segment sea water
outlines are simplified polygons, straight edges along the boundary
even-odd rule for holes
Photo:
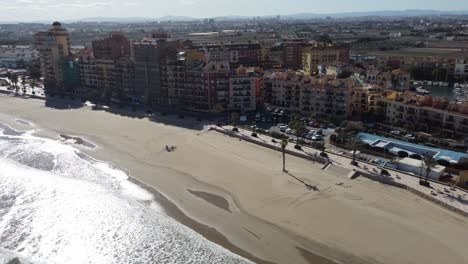
[[[57,141],[33,136],[31,131],[22,132],[16,131],[4,124],[0,124],[0,264],[7,263],[16,257],[23,263],[247,263],[248,261],[209,241],[166,215],[151,193],[130,182],[126,173],[105,162],[96,160],[84,154],[72,145]]]

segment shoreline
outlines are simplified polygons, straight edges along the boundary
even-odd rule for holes
[[[84,154],[97,161],[107,163],[119,170],[123,171],[128,177],[128,181],[151,193],[158,204],[163,209],[165,214],[180,223],[196,232],[209,241],[222,247],[235,254],[245,258],[250,261],[261,264],[277,264],[282,263],[263,259],[255,255],[255,250],[251,251],[246,250],[236,245],[228,239],[229,238],[215,227],[208,225],[189,215],[178,205],[167,197],[158,189],[140,180],[130,173],[129,169],[117,165],[110,161],[99,158],[94,155],[98,149],[105,151],[105,147],[100,146],[99,142],[89,142],[87,137],[80,135],[73,134],[73,136],[56,131],[46,131],[37,122],[40,130],[33,133],[36,137],[59,141],[63,143],[70,139],[74,139],[75,143],[67,143],[79,150]],[[322,256],[302,247],[296,246],[297,250],[307,263],[322,264],[338,264],[340,263]],[[14,129],[18,129],[18,124],[27,128],[34,128],[34,126],[27,121],[13,117],[11,122],[2,121],[6,124]],[[224,194],[219,196],[224,199],[228,199],[224,196],[231,196],[226,190],[219,190]],[[198,182],[199,185],[197,189],[207,187],[209,183]],[[241,209],[235,205],[242,213],[252,218],[256,218]],[[255,233],[247,229],[244,229],[258,239],[260,239]],[[288,233],[284,230],[277,226],[274,226],[278,231]],[[204,199],[206,203],[216,204],[209,199]],[[91,143],[92,147],[86,144],[82,144],[81,140]],[[209,192],[204,193],[217,196],[217,194],[213,194]],[[232,201],[227,204],[236,203]]]
[[[0,95],[0,120],[10,117],[10,122],[16,119],[23,119],[51,132],[55,140],[61,134],[79,137],[95,144],[95,149],[78,148],[95,159],[106,161],[124,169],[131,180],[155,195],[158,203],[166,201],[168,215],[215,243],[241,256],[259,263],[395,263],[408,262],[416,256],[423,263],[439,263],[444,260],[453,263],[466,263],[468,255],[462,246],[468,242],[468,221],[412,194],[365,179],[350,180],[345,177],[322,170],[320,166],[296,157],[288,157],[287,163],[291,173],[320,190],[312,192],[280,172],[281,153],[204,130],[201,125],[190,118],[178,121],[176,117],[136,118],[83,108],[79,109],[57,109],[44,106],[43,101],[33,99],[9,98]],[[177,150],[170,153],[164,151],[164,145],[177,145]]]

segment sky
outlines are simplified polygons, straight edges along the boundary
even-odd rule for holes
[[[63,0],[59,1],[49,0],[0,0],[0,21],[14,21],[65,20],[92,17],[147,17],[152,18],[164,16],[186,16],[202,18],[231,15],[254,16],[303,13],[327,13],[393,10],[416,9],[451,10],[468,10],[468,0],[394,0],[390,1],[378,0]]]

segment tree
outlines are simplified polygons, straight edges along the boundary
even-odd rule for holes
[[[353,156],[351,164],[356,166],[357,165],[356,158],[356,154],[357,150],[363,146],[364,144],[360,139],[356,137],[352,137],[349,143],[351,147],[353,152]]]
[[[15,89],[15,92],[17,95],[18,91],[19,88],[17,84],[18,82],[18,75],[15,73],[11,74],[11,75],[10,79]]]
[[[282,152],[283,160],[283,172],[288,172],[286,171],[285,162],[285,153],[286,155],[285,151],[288,144],[288,141],[285,139],[283,139],[281,143]]]
[[[290,118],[289,127],[294,130],[295,130],[296,138],[296,146],[299,146],[299,137],[306,132],[306,128],[303,121],[299,120],[301,119],[301,116],[298,114],[294,114],[290,116]]]
[[[21,83],[24,95],[26,92],[26,77],[24,74],[21,78]]]
[[[35,64],[31,64],[28,68],[29,76],[34,80],[39,80],[41,78],[41,74],[40,65],[37,63],[33,63]]]
[[[236,127],[240,120],[240,116],[239,113],[235,112],[234,112],[232,113],[231,114],[231,122],[234,127]]]
[[[437,162],[433,157],[429,156],[425,156],[423,159],[423,161],[425,168],[426,175],[425,176],[425,185],[427,186],[429,185],[428,180],[429,175],[432,170],[437,164]]]
[[[362,132],[364,129],[364,127],[362,123],[361,122],[347,121],[345,125],[345,130],[348,132],[357,133],[355,134]]]
[[[30,83],[31,88],[32,90],[32,94],[35,95],[35,90],[34,90],[37,85],[37,81],[34,79],[32,79]]]

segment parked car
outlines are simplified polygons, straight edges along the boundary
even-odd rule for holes
[[[295,134],[295,130],[291,129],[292,128],[287,128],[285,132],[288,134],[292,134],[290,135]]]
[[[402,132],[398,130],[394,130],[389,132],[394,135],[398,135],[398,137],[401,133]]]
[[[288,128],[288,126],[286,125],[282,126],[279,127],[279,128],[281,132],[286,132],[286,131]]]
[[[319,135],[316,134],[312,136],[311,139],[311,140],[316,141],[321,141],[323,138]]]

